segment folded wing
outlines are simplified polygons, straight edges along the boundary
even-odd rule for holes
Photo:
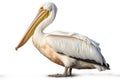
[[[57,52],[64,54],[64,55],[72,57],[78,59],[88,60],[95,61],[97,63],[101,64],[101,65],[105,64],[105,60],[101,53],[101,51],[99,47],[99,43],[96,42],[91,39],[88,38],[88,37],[75,33],[70,33],[72,34],[68,33],[60,32],[55,32],[50,34],[45,38],[45,41]]]

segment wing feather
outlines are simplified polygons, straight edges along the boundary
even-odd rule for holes
[[[93,60],[102,65],[103,65],[104,61],[105,62],[100,50],[99,45],[100,44],[96,42],[91,39],[90,39],[87,37],[76,33],[68,34],[70,33],[59,32],[55,32],[51,34],[46,37],[46,42],[55,50],[57,51],[55,52],[60,52],[65,54],[65,55],[77,58]]]

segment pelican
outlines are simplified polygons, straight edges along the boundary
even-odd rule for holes
[[[69,33],[60,31],[49,33],[45,33],[43,32],[45,28],[53,22],[56,16],[57,10],[57,8],[55,4],[50,2],[46,2],[48,3],[43,4],[40,8],[35,18],[30,26],[30,27],[26,33],[23,37],[22,39],[15,49],[17,49],[16,50],[24,45],[30,38],[32,35],[32,40],[34,45],[40,52],[41,53],[46,57],[53,62],[62,66],[66,69],[65,70],[63,74],[53,74],[49,76],[60,77],[64,77],[71,76],[72,74],[72,69],[98,69],[99,71],[110,70],[109,65],[106,61],[102,54],[101,55],[101,50],[98,43],[95,41],[83,35],[76,33]]]

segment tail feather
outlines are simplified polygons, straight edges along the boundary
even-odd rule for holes
[[[107,62],[106,65],[107,66],[105,66],[107,70],[110,70],[110,66]]]
[[[105,64],[107,65],[94,65],[96,69],[98,69],[100,71],[110,70],[110,67],[108,63]]]

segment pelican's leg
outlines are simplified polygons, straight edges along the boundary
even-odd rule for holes
[[[72,76],[72,68],[69,68],[67,75],[68,73],[68,76]]]
[[[65,67],[65,70],[63,74],[59,74],[49,75],[51,77],[64,77],[71,76],[72,68]]]

